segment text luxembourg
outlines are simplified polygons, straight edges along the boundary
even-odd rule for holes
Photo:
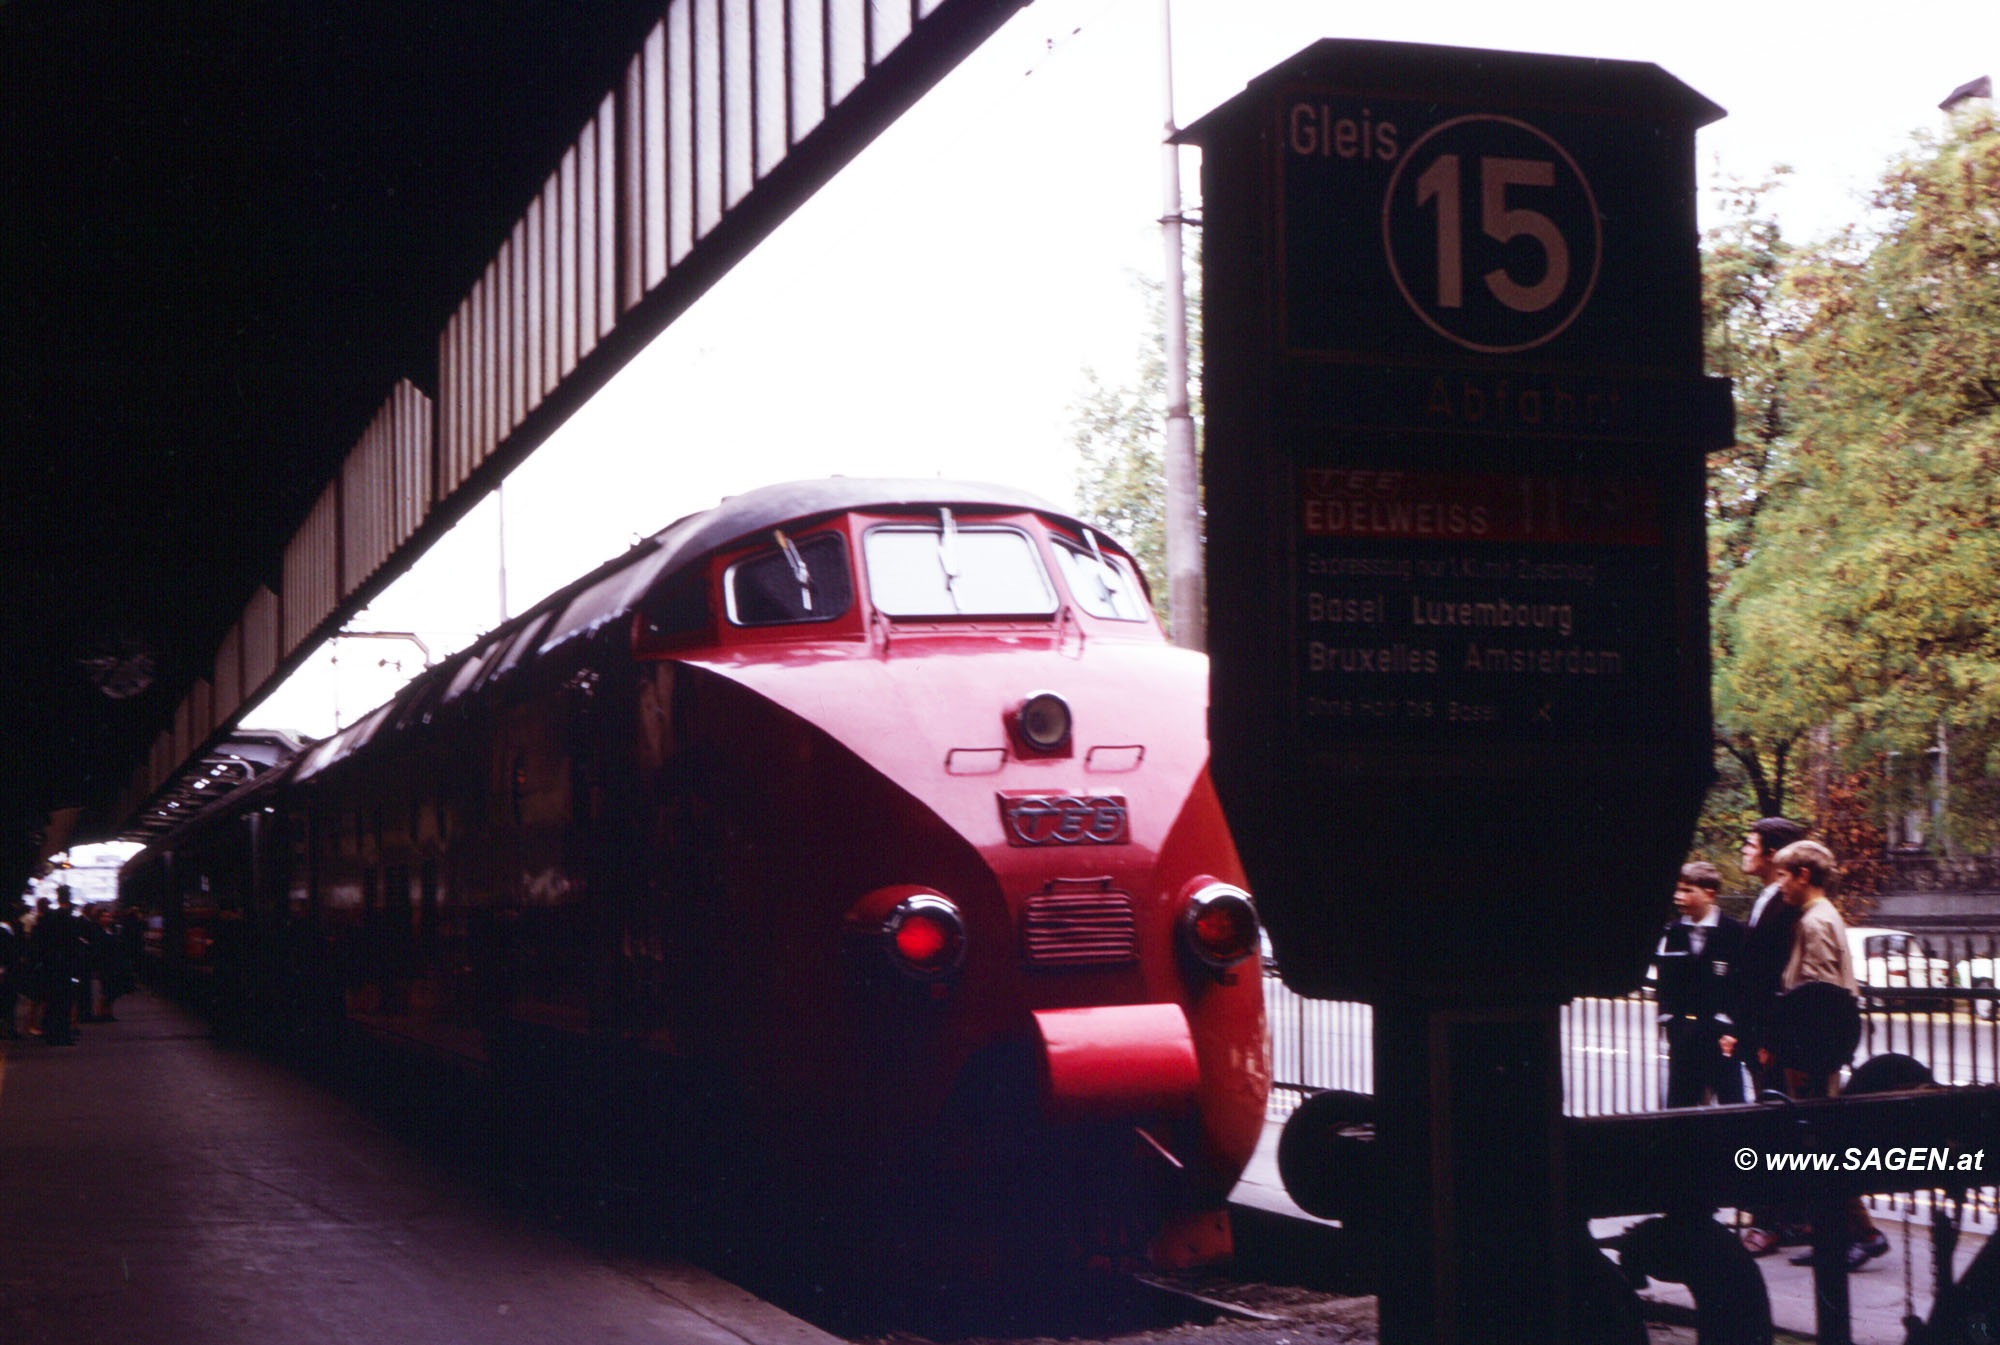
[[[1566,638],[1573,634],[1574,614],[1571,604],[1495,601],[1439,601],[1413,595],[1411,599],[1411,622],[1416,626],[1504,627],[1554,629]]]
[[[1569,603],[1490,601],[1443,601],[1418,595],[1410,595],[1410,623],[1413,627],[1441,626],[1554,630],[1566,639],[1574,634],[1574,608]],[[1380,625],[1389,611],[1387,599],[1380,595],[1364,598],[1328,596],[1315,591],[1307,594],[1307,620],[1316,623]]]

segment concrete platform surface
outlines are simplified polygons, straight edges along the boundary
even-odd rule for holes
[[[120,1002],[120,1023],[83,1025],[76,1047],[47,1046],[37,1038],[0,1042],[0,1345],[375,1345],[388,1340],[440,1345],[669,1341],[679,1345],[837,1345],[836,1338],[691,1265],[655,1257],[603,1253],[508,1208],[330,1090],[258,1055],[217,1045],[202,1022],[172,1003],[141,994]],[[1903,1342],[1905,1312],[1929,1315],[1932,1292],[1926,1212],[1884,1209],[1875,1214],[1893,1249],[1850,1278],[1855,1342]],[[1275,1158],[1281,1123],[1272,1121],[1232,1201],[1265,1217],[1310,1221],[1285,1194]],[[1811,1272],[1778,1254],[1759,1260],[1780,1329],[1809,1336],[1815,1327]],[[1961,1270],[1993,1231],[1991,1216],[1966,1223],[1955,1261]],[[1665,1305],[1692,1304],[1681,1286],[1654,1283],[1645,1295]],[[1601,1221],[1592,1231],[1606,1237],[1626,1221]]]
[[[577,1341],[691,1345],[833,1345],[835,1338],[694,1267],[667,1261],[606,1259],[452,1181],[377,1122],[316,1084],[250,1053],[218,1047],[198,1019],[143,993],[119,1002],[119,1023],[82,1025],[76,1047],[46,1046],[38,1037],[0,1043],[0,1343],[30,1345],[374,1345],[390,1341],[445,1345],[573,1345]]]

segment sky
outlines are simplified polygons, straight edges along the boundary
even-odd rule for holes
[[[1165,98],[1161,0],[1034,0],[620,373],[408,574],[349,625],[352,630],[416,632],[436,660],[501,620],[501,519],[504,512],[506,612],[515,613],[638,539],[729,494],[772,482],[827,474],[950,476],[1027,488],[1062,506],[1074,504],[1070,426],[1090,369],[1114,384],[1128,376],[1149,322],[1137,276],[1161,273]],[[2000,72],[2000,5],[1990,0],[1916,0],[1853,22],[1828,5],[1706,0],[1665,8],[1579,3],[1345,5],[1284,0],[1172,0],[1174,120],[1187,125],[1268,68],[1322,37],[1370,38],[1654,62],[1730,113],[1697,137],[1700,174],[1757,180],[1781,162],[1793,170],[1776,202],[1787,235],[1812,240],[1862,218],[1867,191],[1916,130],[1940,126],[1937,104],[1961,83]],[[366,712],[422,667],[424,653],[408,641],[339,640],[244,721],[322,735]],[[1184,209],[1199,212],[1199,153],[1181,151]]]

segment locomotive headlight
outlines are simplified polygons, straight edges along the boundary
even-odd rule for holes
[[[1212,879],[1197,879],[1181,915],[1181,928],[1184,945],[1201,963],[1218,970],[1225,970],[1248,957],[1258,946],[1258,922],[1248,894],[1235,886]]]
[[[919,981],[935,981],[954,973],[963,962],[966,948],[966,928],[957,906],[939,894],[918,893],[902,899],[885,915],[881,929],[892,961],[901,972]]]
[[[1062,698],[1054,693],[1045,691],[1032,694],[1023,701],[1017,712],[1017,724],[1022,737],[1031,747],[1041,751],[1054,751],[1062,747],[1070,738],[1072,719],[1070,708]]]

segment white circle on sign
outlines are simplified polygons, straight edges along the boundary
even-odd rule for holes
[[[1420,137],[1396,163],[1382,203],[1382,237],[1389,271],[1404,300],[1424,323],[1451,343],[1484,354],[1511,354],[1541,346],[1565,331],[1586,308],[1598,282],[1603,250],[1602,223],[1590,183],[1569,152],[1548,134],[1520,119],[1494,114],[1470,114],[1441,123]]]

